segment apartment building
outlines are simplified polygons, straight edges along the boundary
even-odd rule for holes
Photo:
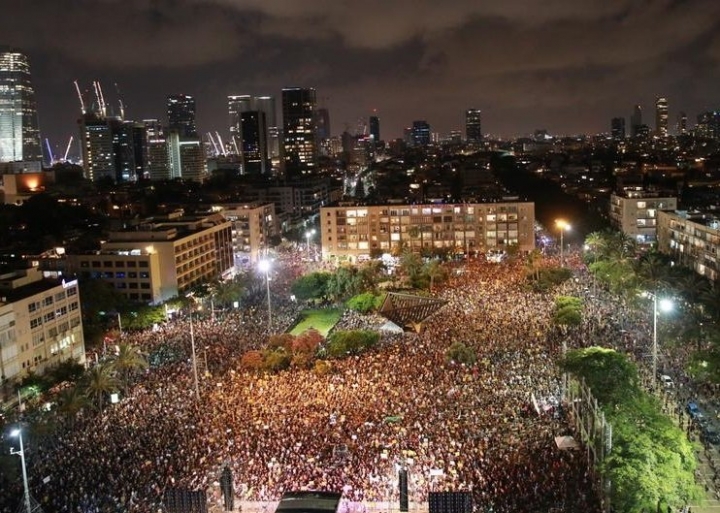
[[[696,273],[715,281],[720,277],[720,265],[718,261],[720,249],[720,219],[713,215],[683,211],[676,211],[672,212],[660,212],[658,219],[658,251],[671,256],[680,264],[694,269]]]
[[[53,365],[72,358],[85,364],[85,352],[79,293],[77,280],[65,281],[44,279],[41,272],[36,267],[0,274],[0,375],[3,382],[21,379],[31,371],[40,374]]]
[[[273,203],[238,203],[233,204],[221,204],[212,207],[212,211],[219,213],[232,224],[232,243],[236,267],[257,262],[265,253],[269,245],[269,239],[279,234],[279,226],[278,219],[275,213],[275,207]]]
[[[83,277],[106,280],[131,300],[156,304],[167,300],[193,288],[198,285],[230,276],[234,269],[233,259],[232,224],[219,214],[200,216],[185,216],[181,211],[162,218],[149,219],[122,231],[110,232],[109,239],[101,244],[100,250],[84,254],[68,255],[67,270]]]
[[[629,189],[611,195],[610,206],[610,216],[614,225],[625,234],[631,237],[642,245],[655,243],[657,239],[657,232],[658,212],[665,210],[677,210],[677,197],[662,196],[658,193],[654,193],[639,189]]]
[[[322,208],[320,217],[322,252],[323,259],[333,259],[354,261],[368,257],[373,253],[398,253],[407,249],[417,252],[440,250],[460,252],[486,252],[491,249],[506,249],[516,244],[520,252],[528,252],[535,248],[534,229],[534,203],[509,201],[492,203],[433,204],[402,205],[398,204],[370,206],[339,206]]]

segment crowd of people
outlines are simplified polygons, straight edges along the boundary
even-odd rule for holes
[[[559,397],[560,384],[555,363],[559,350],[551,317],[553,298],[528,292],[524,285],[525,269],[521,263],[492,264],[475,260],[461,265],[434,293],[448,303],[425,323],[422,333],[383,332],[380,346],[361,356],[332,361],[330,373],[318,373],[311,369],[292,369],[274,374],[250,373],[239,366],[243,352],[264,346],[270,334],[290,328],[299,311],[280,279],[273,280],[273,319],[270,327],[264,305],[193,320],[193,333],[200,362],[208,361],[200,377],[200,399],[196,400],[190,358],[190,320],[184,317],[152,331],[127,335],[127,340],[150,353],[164,347],[175,347],[183,357],[151,367],[121,401],[98,413],[86,412],[62,425],[52,437],[28,450],[31,491],[46,512],[158,512],[165,490],[175,487],[216,491],[221,468],[230,467],[237,501],[275,501],[287,490],[342,490],[345,500],[354,503],[392,503],[398,501],[398,468],[408,468],[410,501],[425,502],[429,491],[471,491],[478,510],[495,512],[600,511],[592,474],[583,451],[560,450],[554,437],[571,433],[563,414],[535,410],[531,397]],[[478,359],[473,366],[447,360],[447,348],[457,340],[472,348]],[[378,327],[377,318],[346,314],[338,328]],[[16,487],[0,491],[0,511],[5,512],[21,495]],[[589,324],[587,339],[612,333],[612,329]],[[588,323],[612,318],[603,314]]]

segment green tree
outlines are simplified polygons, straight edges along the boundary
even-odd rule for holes
[[[147,358],[143,355],[139,347],[125,343],[121,343],[118,347],[118,352],[113,359],[111,363],[112,370],[115,372],[123,391],[127,391],[132,377],[137,373],[148,369],[149,366]]]
[[[350,309],[365,314],[375,309],[377,302],[377,296],[371,292],[365,292],[352,297],[346,302],[346,306]]]
[[[418,254],[408,250],[406,250],[401,254],[400,261],[400,269],[403,274],[408,277],[409,282],[412,284],[416,282],[421,275],[423,263],[421,258]]]
[[[91,401],[98,410],[101,411],[108,399],[109,394],[116,392],[119,384],[115,376],[111,365],[101,364],[90,368],[86,373],[83,385],[84,392],[89,401]]]
[[[553,322],[566,332],[571,327],[579,326],[582,322],[582,312],[583,306],[581,298],[570,296],[559,296],[555,298],[555,308],[553,314]]]
[[[295,281],[291,287],[291,292],[300,300],[305,301],[313,299],[320,299],[328,296],[328,284],[331,278],[331,274],[327,272],[313,272],[302,276]]]
[[[446,352],[446,360],[449,362],[455,362],[467,365],[472,365],[476,362],[477,358],[475,351],[470,347],[459,341],[454,341]]]
[[[58,407],[58,412],[62,414],[67,420],[71,427],[74,425],[77,418],[77,414],[90,404],[89,403],[88,399],[82,392],[79,386],[69,386],[60,391],[57,397]]]
[[[424,265],[422,269],[422,273],[429,281],[429,289],[431,292],[436,281],[444,281],[447,277],[447,273],[446,269],[442,266],[439,260],[433,259],[428,262]]]

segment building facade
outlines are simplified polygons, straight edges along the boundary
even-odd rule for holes
[[[664,138],[668,136],[668,103],[667,98],[658,96],[656,99],[655,107],[656,119],[656,135],[659,137]]]
[[[350,206],[323,207],[320,213],[321,238],[323,259],[355,260],[370,257],[372,253],[387,253],[398,254],[406,249],[416,252],[449,251],[465,253],[507,249],[515,245],[520,252],[529,252],[535,248],[534,225],[535,219],[534,202],[499,202],[499,203]]]
[[[469,143],[478,143],[482,142],[482,134],[481,111],[475,108],[471,108],[466,111],[465,116],[466,140]]]
[[[85,278],[105,280],[131,300],[155,304],[165,301],[201,284],[221,279],[233,273],[232,225],[219,214],[204,216],[185,216],[180,212],[163,218],[149,219],[124,231],[110,232],[108,240],[102,244],[100,250],[83,254],[68,255],[67,270]]]
[[[654,244],[657,240],[657,230],[658,212],[665,210],[675,210],[677,206],[677,198],[665,196],[641,190],[627,190],[620,194],[612,194],[610,202],[610,217],[614,225],[625,234],[631,237],[640,244]]]
[[[32,84],[28,57],[22,53],[8,48],[0,48],[0,162],[31,161],[42,161],[42,155],[35,94]]]
[[[168,95],[167,102],[168,128],[172,131],[177,131],[182,139],[198,139],[198,133],[196,123],[196,102],[194,97],[184,94]]]
[[[275,213],[275,206],[271,203],[247,203],[245,204],[223,204],[213,207],[213,211],[218,212],[232,224],[232,242],[236,268],[252,263],[255,263],[265,255],[269,246],[270,238],[279,234],[279,228],[278,219]]]
[[[290,180],[314,173],[317,167],[318,159],[318,153],[316,127],[316,91],[312,88],[284,88],[282,92],[283,126],[283,160],[285,177]]]
[[[21,379],[30,372],[42,374],[47,368],[69,359],[76,359],[80,364],[85,364],[85,351],[79,291],[77,280],[63,281],[43,279],[41,272],[36,267],[0,275],[0,375],[3,382]]]
[[[611,136],[613,140],[617,141],[621,141],[625,139],[626,135],[625,118],[621,117],[617,117],[611,119]]]
[[[267,133],[266,117],[264,111],[255,111],[252,110],[241,113],[240,148],[242,168],[243,174],[267,174],[270,170],[270,165],[267,141]]]
[[[720,220],[714,216],[704,215],[699,213],[693,214],[686,211],[660,211],[658,219],[658,228],[657,239],[659,251],[672,257],[680,264],[694,269],[697,274],[704,276],[711,280],[716,281],[720,278]]]

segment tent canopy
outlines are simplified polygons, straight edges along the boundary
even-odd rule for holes
[[[564,450],[573,449],[579,447],[579,445],[575,439],[571,436],[555,436],[555,442],[558,449]]]

